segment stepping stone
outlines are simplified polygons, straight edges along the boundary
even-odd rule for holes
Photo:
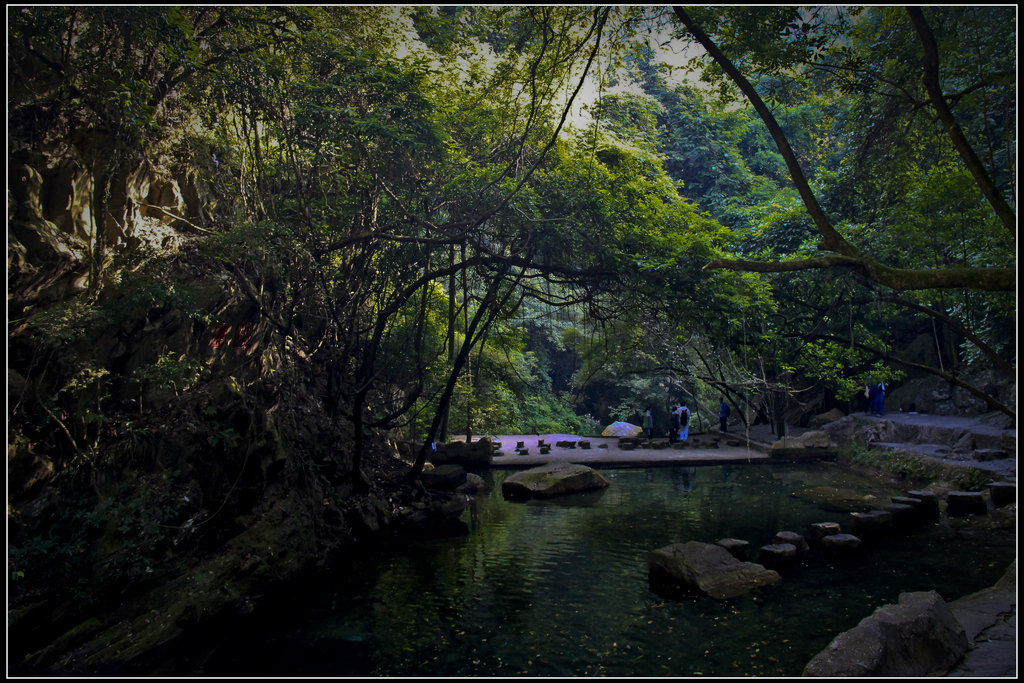
[[[939,518],[939,497],[934,493],[929,490],[907,490],[906,495],[911,498],[916,498],[922,502],[918,509],[922,519],[933,521]]]
[[[808,550],[809,546],[804,537],[798,533],[790,531],[779,531],[774,537],[773,544],[788,544],[792,545],[800,552]]]
[[[908,527],[913,526],[917,519],[915,506],[902,503],[891,503],[882,508],[887,512],[891,513],[893,524],[900,527]]]
[[[981,492],[950,491],[947,496],[947,515],[952,516],[964,516],[972,514],[987,514],[988,510],[986,503]]]
[[[726,549],[735,558],[742,561],[747,561],[749,558],[749,542],[745,540],[730,538],[721,539],[715,543]]]
[[[850,555],[858,553],[861,549],[862,543],[861,539],[851,534],[840,533],[826,536],[822,538],[823,549],[831,553],[841,555]]]
[[[857,512],[851,513],[852,530],[854,534],[861,538],[865,537],[882,535],[892,531],[892,513],[884,510],[873,510],[866,512]]]
[[[921,498],[909,496],[893,496],[890,499],[893,504],[901,504],[911,506],[913,509],[911,515],[915,523],[919,525],[936,519],[938,515],[937,508],[937,501],[935,504],[935,510],[932,509],[932,504],[927,503]]]
[[[939,518],[939,503],[937,495],[933,492],[916,490],[907,492],[907,496],[921,500],[919,509],[922,518],[926,520],[935,520]]]
[[[759,562],[765,566],[777,566],[787,564],[793,562],[797,556],[797,549],[795,545],[788,543],[777,543],[761,546],[759,554]]]
[[[999,508],[1015,502],[1016,498],[1016,487],[1014,483],[1004,482],[994,482],[989,484],[989,490],[993,506]]]
[[[1010,457],[1010,453],[1008,451],[1001,449],[978,449],[974,451],[974,458],[979,461],[989,461],[1006,459]]]
[[[831,535],[841,534],[841,527],[839,523],[833,522],[823,522],[821,523],[813,523],[808,525],[805,536],[808,542],[815,545],[821,544],[824,538]]]

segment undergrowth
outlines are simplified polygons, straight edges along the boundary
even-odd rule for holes
[[[946,483],[956,490],[971,491],[982,491],[997,477],[990,471],[967,466],[945,465],[903,452],[885,451],[854,444],[840,449],[839,456],[840,462],[866,469],[884,477],[900,479],[915,485],[927,485],[939,482]]]

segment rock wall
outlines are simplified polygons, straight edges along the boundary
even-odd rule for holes
[[[156,165],[143,158],[123,161],[110,171],[110,188],[107,210],[99,227],[94,212],[95,158],[112,155],[109,141],[77,135],[63,150],[18,150],[8,161],[8,279],[9,301],[14,313],[29,305],[38,306],[60,300],[85,288],[89,257],[98,227],[104,231],[107,257],[146,246],[170,253],[183,243],[189,233],[204,229],[211,219],[205,208],[211,193],[199,179],[197,171],[176,163],[174,169]]]

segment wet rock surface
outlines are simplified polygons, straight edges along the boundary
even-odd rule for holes
[[[760,587],[777,585],[782,580],[778,573],[759,564],[738,560],[725,548],[719,545],[691,541],[671,545],[651,551],[648,557],[648,566],[652,581],[670,580],[701,591],[716,599],[724,599],[742,595]]]

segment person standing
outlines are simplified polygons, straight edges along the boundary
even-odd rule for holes
[[[670,418],[669,442],[674,443],[679,438],[680,426],[680,412],[678,406],[671,411]]]
[[[722,396],[719,408],[720,432],[725,434],[727,431],[727,422],[730,412],[730,408],[726,403],[724,398]]]
[[[691,416],[690,410],[684,404],[679,407],[679,415],[681,431],[681,440],[685,442],[688,438],[688,434],[689,420]]]
[[[886,391],[886,386],[883,381],[879,381],[875,388],[872,410],[877,416],[884,416],[885,411],[884,406],[884,399]]]
[[[644,428],[648,435],[649,441],[653,439],[654,431],[653,415],[650,407],[648,407],[645,412],[644,419]]]

